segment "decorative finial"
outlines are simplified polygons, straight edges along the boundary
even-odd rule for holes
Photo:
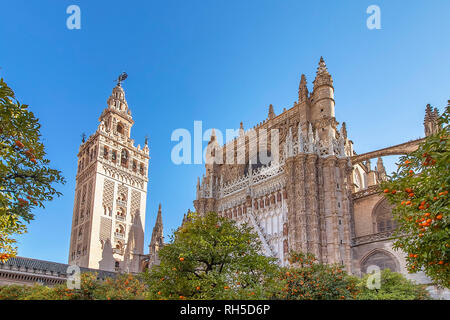
[[[115,81],[117,82],[117,86],[121,87],[119,86],[121,86],[121,82],[125,80],[125,78],[126,80],[128,76],[126,72],[122,72]]]
[[[319,65],[317,71],[318,74],[326,73],[324,74],[328,73],[328,71],[324,60],[322,56],[320,58]]]
[[[83,131],[82,135],[81,133],[82,143],[84,143],[86,139],[86,135]]]
[[[333,82],[332,78],[327,69],[327,67],[323,58],[321,56],[317,70],[316,77],[314,81],[313,82],[314,86],[314,90],[315,92],[315,88],[324,84],[328,85],[333,86]]]
[[[276,114],[275,116],[273,105],[271,103],[269,106],[268,118],[271,119],[275,118]]]
[[[148,145],[148,135],[145,135],[145,145]]]

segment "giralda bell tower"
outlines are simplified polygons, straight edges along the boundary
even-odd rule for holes
[[[100,123],[95,133],[81,143],[78,154],[78,168],[77,172],[69,257],[69,264],[75,264],[84,267],[111,271],[134,272],[139,272],[140,257],[143,253],[145,217],[148,176],[149,149],[147,138],[143,148],[134,146],[134,140],[130,138],[130,131],[134,123],[125,96],[121,83],[127,77],[124,72],[118,79],[107,102],[107,108],[103,110],[99,119]]]

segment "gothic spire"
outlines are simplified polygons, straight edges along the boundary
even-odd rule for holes
[[[346,124],[347,123],[343,122],[341,128],[341,134],[345,140],[347,137],[347,135]]]
[[[273,106],[271,103],[269,106],[268,118],[269,120],[275,118],[275,116],[276,116],[274,112]]]
[[[438,121],[439,117],[440,117],[439,112],[437,108],[434,108],[433,112],[433,116],[435,121]]]
[[[383,161],[381,157],[378,157],[377,162],[376,171],[377,169],[379,179],[381,180],[385,180],[386,176],[386,171],[384,166]]]
[[[308,96],[308,91],[306,78],[304,74],[302,74],[299,86],[298,94],[299,96],[298,101],[299,103],[304,102],[307,100]]]
[[[161,207],[161,203],[159,203],[158,214],[157,212],[157,217],[155,225],[155,227],[157,226],[161,226],[161,230],[162,228],[162,216]]]
[[[316,78],[313,82],[314,84],[314,88],[325,84],[328,85],[333,86],[333,81],[331,76],[329,73],[323,57],[321,57],[319,63],[316,74]]]
[[[428,136],[434,134],[439,131],[439,122],[438,124],[439,114],[437,108],[434,108],[434,111],[430,104],[427,104],[425,112],[424,123],[425,135]]]
[[[208,143],[210,143],[216,140],[216,135],[214,127],[211,131],[210,142]]]
[[[158,212],[157,217],[154,228],[153,228],[151,240],[149,247],[149,266],[157,264],[159,264],[159,261],[158,252],[164,244],[163,229],[162,217],[161,210],[161,204],[159,204]]]

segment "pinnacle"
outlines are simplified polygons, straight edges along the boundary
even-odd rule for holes
[[[328,72],[326,64],[322,56],[320,58],[319,65],[317,70],[317,74],[328,74]]]
[[[271,119],[275,117],[274,108],[273,110],[273,106],[271,103],[269,106],[268,118]]]
[[[211,131],[210,141],[214,141],[216,139],[216,135],[214,127]]]
[[[160,202],[158,210],[157,217],[155,225],[155,227],[158,225],[162,225],[162,219],[161,208],[161,204]]]

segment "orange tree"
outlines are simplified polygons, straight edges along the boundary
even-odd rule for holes
[[[80,289],[70,289],[64,284],[53,287],[49,287],[37,284],[33,286],[19,285],[12,285],[0,286],[0,300],[141,300],[146,298],[145,284],[137,277],[129,274],[118,275],[116,278],[108,278],[103,281],[97,279],[97,273],[82,273],[80,280]]]
[[[149,289],[149,298],[154,299],[263,299],[271,297],[275,291],[278,282],[276,276],[279,270],[275,259],[263,256],[258,236],[246,224],[239,226],[233,221],[211,212],[203,216],[191,214],[190,220],[174,233],[171,243],[167,244],[159,251],[160,265],[154,267],[145,274],[146,281]]]
[[[28,110],[28,106],[20,103],[15,97],[13,90],[0,78],[0,260],[4,261],[15,253],[14,240],[10,235],[21,233],[26,230],[24,222],[30,222],[34,217],[32,210],[36,206],[44,207],[43,203],[61,194],[54,189],[54,184],[66,182],[59,171],[49,167],[49,160],[45,158],[44,146],[40,140],[41,136],[39,120]]]
[[[342,266],[336,265],[330,265],[319,263],[313,254],[308,254],[292,252],[290,258],[290,267],[283,269],[281,274],[280,279],[284,286],[281,291],[279,298],[287,300],[336,300],[355,299],[358,293],[357,286],[358,282],[357,278],[350,276],[343,270]]]
[[[448,193],[450,186],[450,159],[449,126],[450,104],[439,120],[441,126],[438,132],[425,138],[417,150],[401,158],[397,170],[388,181],[381,184],[381,188],[388,199],[394,206],[393,213],[394,217],[398,223],[396,234],[397,238],[394,244],[394,248],[401,248],[407,255],[407,264],[409,271],[413,273],[422,270],[435,282],[445,287],[450,287],[450,270],[449,265],[450,237],[449,218],[450,204]]]

